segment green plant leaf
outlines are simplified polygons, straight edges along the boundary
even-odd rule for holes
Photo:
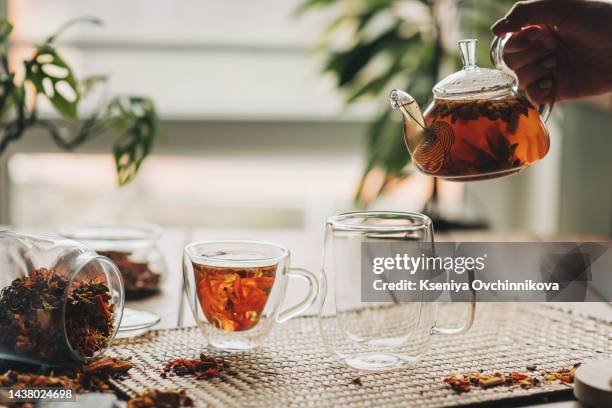
[[[370,42],[360,42],[353,48],[346,51],[336,52],[331,54],[325,68],[326,71],[334,72],[338,79],[338,87],[342,87],[352,81],[360,70],[378,53],[382,51],[391,44],[401,42],[402,40],[398,33],[398,26],[395,26],[386,31]]]
[[[113,129],[118,135],[113,147],[114,156],[119,184],[124,185],[133,179],[140,167],[143,161],[151,151],[154,141],[159,135],[158,120],[154,104],[150,98],[128,96],[115,98],[109,105],[106,118],[111,121]]]
[[[59,113],[66,118],[76,118],[77,114],[77,108],[80,95],[78,85],[71,69],[65,61],[61,58],[53,47],[47,45],[37,49],[32,59],[25,62],[26,72],[26,80],[30,81],[34,86],[37,93],[45,95]]]
[[[379,130],[371,144],[372,151],[370,160],[374,166],[383,168],[388,173],[394,176],[398,176],[404,174],[404,168],[410,161],[410,157],[407,151],[404,143],[402,126],[400,122],[389,119],[386,115],[383,115],[375,121],[375,125]]]
[[[382,76],[375,78],[363,85],[359,87],[354,91],[350,94],[346,101],[348,104],[352,103],[361,98],[365,96],[374,96],[379,95],[389,82],[392,78],[391,76],[383,75]]]
[[[81,99],[87,95],[96,87],[108,81],[108,75],[96,74],[98,75],[93,75],[86,78],[80,82],[79,87]]]
[[[0,17],[0,42],[3,43],[7,41],[9,36],[12,31],[13,27],[11,23],[5,18],[4,17]]]
[[[25,130],[30,124],[25,111],[25,90],[23,86],[15,86],[12,80],[12,74],[10,77],[10,83],[6,82],[3,91],[6,92],[3,104],[3,118],[0,122],[0,154],[5,150],[10,143],[20,138]],[[9,120],[8,116],[8,112],[14,113]]]
[[[300,16],[306,12],[316,8],[322,8],[333,4],[337,2],[337,0],[307,0],[301,4],[294,10],[293,15],[296,16]]]
[[[388,92],[387,85],[395,78],[401,76],[408,77],[417,69],[423,69],[418,64],[415,69],[405,64],[404,54],[408,53],[414,53],[423,48],[427,49],[427,47],[423,47],[424,44],[420,33],[416,33],[402,41],[401,46],[397,47],[389,46],[388,53],[392,55],[392,59],[386,69],[379,75],[366,82],[362,83],[356,80],[351,88],[353,89],[346,102],[349,104],[364,96],[375,97]]]
[[[7,118],[9,112],[15,101],[12,95],[14,87],[12,75],[6,75],[0,82],[0,122],[4,122]]]
[[[153,102],[145,97],[126,96],[114,98],[106,107],[97,110],[87,117],[77,121],[54,121],[37,118],[36,104],[29,105],[26,101],[26,84],[29,92],[31,88],[35,98],[40,94],[44,95],[64,119],[77,119],[79,101],[94,88],[108,79],[103,75],[96,75],[77,81],[71,68],[52,45],[63,32],[74,24],[83,22],[102,24],[98,18],[85,17],[68,21],[36,48],[34,55],[31,59],[24,61],[25,69],[25,80],[20,84],[15,83],[13,73],[9,71],[8,56],[6,52],[6,43],[12,27],[6,19],[0,18],[0,41],[5,46],[0,48],[0,154],[13,141],[19,139],[27,128],[36,126],[45,130],[58,147],[65,150],[71,150],[99,135],[115,132],[116,136],[113,147],[119,185],[123,185],[132,180],[144,160],[149,154],[156,139],[160,137],[157,115]]]
[[[46,39],[44,45],[48,45],[52,43],[62,34],[68,29],[73,26],[77,24],[83,23],[87,23],[100,26],[104,24],[99,18],[91,16],[82,16],[84,17],[79,17],[68,21],[61,26],[51,35]]]

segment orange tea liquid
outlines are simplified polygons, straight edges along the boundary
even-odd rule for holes
[[[241,268],[213,266],[193,263],[197,293],[201,307],[209,323],[217,328],[228,331],[240,331],[247,330],[255,326],[259,321],[263,310],[266,304],[274,282],[277,265],[259,267]]]
[[[460,181],[480,180],[502,176],[516,172],[545,156],[549,148],[549,140],[548,133],[538,113],[527,100],[515,98],[507,98],[496,100],[457,101],[436,99],[424,114],[429,136],[438,138],[425,149],[416,149],[415,160],[423,172],[435,176]]]

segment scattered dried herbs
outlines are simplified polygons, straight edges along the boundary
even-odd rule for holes
[[[95,359],[83,366],[82,370],[84,374],[93,375],[110,375],[118,373],[125,373],[134,366],[131,362],[115,358],[105,357],[102,357]]]
[[[160,287],[161,279],[161,275],[151,270],[147,262],[137,262],[131,259],[129,252],[115,251],[97,251],[101,255],[107,257],[117,266],[123,278],[126,298],[131,299],[141,298],[158,292]]]
[[[570,384],[574,382],[575,374],[576,370],[580,365],[580,363],[576,363],[573,367],[569,368],[565,368],[557,371],[546,371],[542,372],[544,379],[548,381],[557,380],[567,384]]]
[[[190,359],[178,358],[168,361],[163,368],[162,377],[167,378],[168,374],[172,375],[183,376],[192,375],[199,379],[216,376],[219,372],[219,366],[215,360],[201,353],[199,359]]]
[[[20,389],[34,387],[68,388],[74,389],[77,392],[84,392],[85,390],[78,379],[71,378],[65,375],[49,376],[45,375],[29,374],[17,372],[17,371],[10,370],[0,376],[0,387]]]
[[[149,390],[131,399],[127,403],[127,408],[171,408],[188,407],[193,406],[193,400],[188,396],[184,390],[177,391],[169,390]]]
[[[35,387],[40,387],[64,389],[68,388],[73,390],[77,393],[82,393],[85,391],[79,381],[64,375],[50,375],[52,376],[33,374],[27,374],[12,370],[10,370],[0,376],[0,388],[25,389]],[[37,405],[33,403],[23,402],[8,403],[0,406],[11,408],[33,408]]]
[[[113,393],[107,381],[111,378],[117,378],[124,377],[133,365],[129,362],[124,360],[106,357],[100,357],[87,364],[80,364],[64,367],[59,371],[49,371],[44,374],[27,372],[27,370],[10,370],[0,376],[0,387],[19,389],[35,387],[69,388],[78,394],[89,392]],[[11,403],[7,407],[24,408],[35,407],[33,403]],[[39,367],[30,366],[38,371]]]
[[[80,381],[84,388],[89,391],[104,392],[113,392],[110,388],[108,380],[111,379],[123,378],[133,366],[131,362],[119,359],[107,357],[101,357],[92,361],[88,364],[81,367],[81,373],[77,374]]]
[[[454,390],[460,393],[469,391],[471,383],[469,375],[453,375],[445,378],[444,381],[447,384]]]
[[[107,347],[113,330],[114,305],[110,304],[111,295],[108,288],[104,283],[93,280],[87,281],[75,281],[70,288],[68,279],[52,270],[43,268],[34,270],[26,278],[18,278],[0,292],[0,347],[6,350],[26,357],[54,361],[71,360],[71,354],[65,340],[62,322],[62,310],[65,301],[65,334],[72,349],[83,357],[91,357],[97,352]]]
[[[499,386],[519,387],[527,389],[554,381],[558,381],[569,384],[573,382],[576,369],[580,364],[578,363],[570,368],[563,368],[557,371],[543,371],[538,375],[515,372],[508,374],[503,374],[498,372],[491,374],[484,374],[481,372],[472,372],[461,374],[454,374],[448,377],[444,378],[444,382],[454,390],[459,393],[469,392],[472,387],[479,387],[484,389]],[[535,371],[537,367],[533,364],[527,365],[527,370],[531,371]]]

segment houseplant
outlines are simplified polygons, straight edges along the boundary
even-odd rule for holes
[[[58,147],[64,150],[72,150],[95,137],[106,134],[114,134],[113,152],[118,182],[121,186],[133,179],[143,161],[147,157],[160,134],[154,102],[147,97],[125,95],[113,97],[90,113],[84,116],[79,114],[80,103],[95,88],[102,85],[108,78],[100,74],[79,80],[68,63],[60,54],[56,46],[57,39],[65,30],[78,23],[101,24],[99,19],[88,17],[68,21],[41,43],[35,46],[32,56],[23,62],[23,74],[21,79],[11,67],[16,66],[14,61],[9,61],[9,37],[13,27],[6,19],[0,17],[0,154],[7,150],[8,145],[20,139],[31,128],[42,128]],[[62,120],[56,120],[40,117],[37,107],[39,98],[46,98]]]
[[[414,97],[420,106],[425,106],[431,95],[431,89],[446,71],[455,71],[458,67],[455,42],[459,37],[480,39],[485,46],[479,47],[479,63],[485,67],[488,60],[488,46],[493,38],[489,28],[494,21],[508,9],[513,2],[508,0],[475,1],[441,0],[306,0],[297,11],[297,15],[314,10],[321,10],[332,15],[332,21],[320,35],[319,45],[314,50],[325,57],[324,71],[330,73],[336,78],[337,88],[345,94],[347,105],[366,98],[375,99],[381,107],[377,115],[366,130],[366,165],[355,195],[355,204],[363,207],[398,184],[397,181],[409,176],[410,157],[404,146],[401,125],[392,114],[388,104],[388,93],[393,88],[404,89]],[[433,179],[433,192],[430,202],[435,204],[437,183]],[[338,45],[337,40],[340,36],[350,39]]]

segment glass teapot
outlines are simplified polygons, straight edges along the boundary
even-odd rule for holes
[[[391,107],[399,109],[403,116],[405,143],[417,166],[424,173],[445,179],[457,181],[472,181],[499,177],[516,173],[544,157],[549,149],[549,136],[544,122],[550,110],[550,106],[542,106],[539,113],[517,90],[515,77],[501,70],[481,68],[476,65],[476,39],[459,40],[459,46],[464,66],[462,70],[454,73],[441,80],[433,89],[434,98],[423,114],[412,96],[400,90],[393,90],[390,95]],[[501,68],[501,48],[506,41],[502,40],[494,43],[493,55],[495,66]]]

